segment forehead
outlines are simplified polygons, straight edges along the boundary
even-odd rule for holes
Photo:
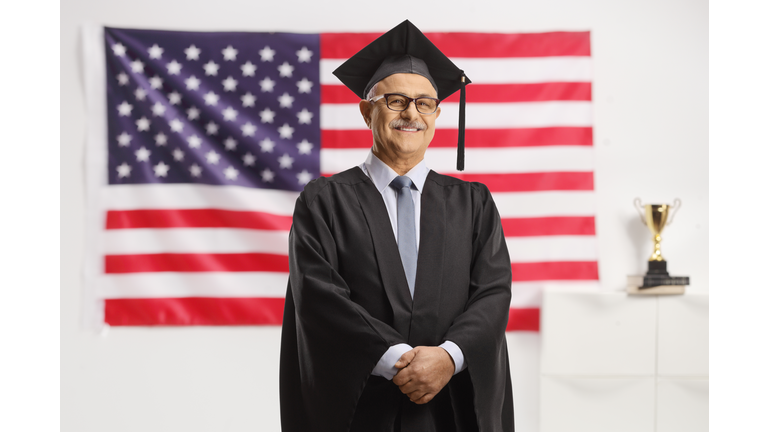
[[[376,92],[377,94],[392,93],[401,93],[411,97],[424,96],[437,97],[436,91],[428,79],[418,74],[399,73],[388,76],[380,81]]]

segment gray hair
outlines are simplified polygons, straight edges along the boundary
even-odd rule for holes
[[[366,100],[370,100],[372,98],[376,95],[377,88],[380,82],[380,81],[373,85],[373,86],[368,93],[366,97]]]

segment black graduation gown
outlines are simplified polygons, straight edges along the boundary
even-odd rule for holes
[[[414,298],[410,298],[407,282],[384,201],[371,180],[357,167],[328,178],[320,178],[308,184],[297,200],[289,242],[290,272],[283,322],[280,361],[280,399],[283,432],[334,431],[392,432],[396,427],[403,432],[452,431],[513,431],[513,407],[505,332],[510,302],[511,267],[500,219],[488,189],[483,184],[466,182],[430,171],[424,185],[421,202],[420,242]],[[454,376],[433,400],[423,405],[412,404],[391,381],[370,374],[380,358],[392,344],[436,346],[449,339],[461,348],[468,368]]]

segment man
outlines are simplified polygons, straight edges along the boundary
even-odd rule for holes
[[[465,75],[407,20],[366,47],[333,72],[362,99],[359,109],[374,138],[371,150],[364,164],[336,175],[311,182],[297,200],[290,238],[290,275],[283,326],[280,375],[281,419],[283,431],[379,431],[383,432],[514,431],[511,386],[504,332],[509,312],[511,274],[509,257],[498,213],[486,186],[436,174],[425,166],[424,154],[435,133],[435,122],[441,111],[437,97],[444,98],[469,82]]]

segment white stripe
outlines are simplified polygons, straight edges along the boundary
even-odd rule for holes
[[[514,282],[515,275],[513,272],[511,288],[512,293],[510,305],[511,308],[537,308],[541,306],[542,302],[542,295],[545,290],[560,290],[589,291],[591,292],[600,290],[600,285],[598,281],[546,281],[524,282]]]
[[[544,172],[592,172],[594,168],[594,151],[592,146],[544,146],[540,147],[480,148],[467,148],[465,158],[465,172],[474,173],[521,173]],[[326,149],[321,152],[321,173],[338,173],[364,161],[370,149]],[[452,148],[429,148],[424,156],[428,167],[444,174],[459,173],[456,169],[456,150]]]
[[[275,190],[250,188],[237,186],[222,186],[179,184],[148,184],[144,185],[113,185],[102,188],[102,204],[104,209],[121,210],[144,209],[191,209],[212,208],[245,211],[256,211],[291,216],[299,193]]]
[[[110,230],[104,231],[104,254],[188,253],[268,253],[288,255],[288,231],[273,231],[223,228],[174,228],[170,229],[132,229]]]
[[[592,80],[592,63],[590,57],[563,57],[509,58],[450,58],[454,63],[464,70],[473,83],[480,84],[503,84],[526,83],[559,82],[588,82]],[[331,73],[346,60],[340,59],[320,59],[320,82],[324,85],[342,85],[342,83]]]
[[[512,263],[560,261],[598,261],[597,241],[595,236],[533,236],[531,237],[507,237],[506,241]]]
[[[99,296],[106,299],[115,298],[167,298],[190,297],[214,297],[218,298],[235,297],[264,297],[281,298],[285,295],[289,273],[269,272],[226,272],[182,273],[166,272],[164,273],[147,273],[108,275],[101,276]]]
[[[541,102],[481,103],[467,103],[466,114],[466,129],[512,128],[566,126],[577,127],[585,127],[592,126],[592,101],[546,101]],[[320,121],[321,129],[334,130],[361,130],[368,129],[361,115],[357,104],[320,104]],[[440,105],[441,113],[436,122],[436,128],[448,128],[455,129],[458,124],[458,116],[459,110],[458,103],[445,103]]]
[[[546,191],[542,192],[496,192],[491,194],[502,218],[527,217],[570,216],[594,216],[596,212],[596,199],[594,191]]]

